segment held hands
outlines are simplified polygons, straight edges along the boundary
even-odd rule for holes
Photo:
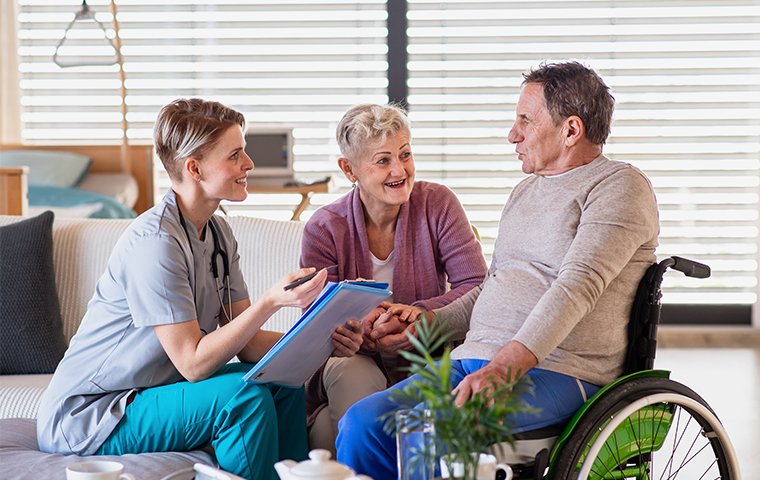
[[[416,336],[415,322],[425,310],[420,308],[401,304],[392,304],[384,302],[362,320],[365,327],[364,345],[367,349],[384,353],[395,353],[401,350],[410,350],[412,346],[407,336],[407,332]]]
[[[418,320],[422,314],[426,312],[425,310],[419,307],[402,304],[389,304],[388,311],[391,315],[397,316],[399,320],[411,324]]]

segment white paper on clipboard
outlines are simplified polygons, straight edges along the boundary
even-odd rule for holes
[[[275,383],[286,386],[299,387],[326,361],[334,349],[331,339],[332,332],[339,326],[351,319],[360,320],[392,294],[386,283],[374,282],[345,281],[337,283],[328,283],[318,297],[296,323],[264,356],[242,379],[252,383]]]

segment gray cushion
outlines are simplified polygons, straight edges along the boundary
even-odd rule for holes
[[[12,224],[0,227],[0,374],[18,374],[53,373],[67,347],[64,336],[54,274],[52,226],[54,217],[52,212],[45,212],[41,215]]]
[[[0,477],[4,479],[39,479],[64,480],[66,465],[88,460],[113,460],[123,464],[126,472],[133,474],[138,479],[160,479],[174,472],[191,467],[195,463],[213,464],[212,458],[204,451],[131,454],[119,456],[92,456],[86,457],[44,453],[38,450],[36,438],[36,422],[31,419],[0,419],[0,465],[2,469]]]

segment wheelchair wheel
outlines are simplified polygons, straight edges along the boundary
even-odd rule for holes
[[[689,388],[670,379],[646,377],[629,381],[607,393],[577,425],[558,457],[550,478],[558,480],[571,479],[632,479],[643,480],[666,479],[720,479],[739,480],[740,474],[737,459],[729,438],[717,417],[705,401]]]

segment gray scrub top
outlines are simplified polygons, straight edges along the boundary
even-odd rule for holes
[[[109,259],[106,271],[99,280],[82,322],[42,398],[37,421],[37,435],[40,449],[46,452],[83,455],[93,455],[114,429],[124,414],[129,394],[134,391],[184,380],[167,355],[154,332],[152,326],[197,320],[203,332],[211,332],[219,326],[220,302],[217,290],[222,284],[223,269],[221,259],[217,256],[220,279],[214,279],[211,268],[211,256],[214,248],[213,237],[208,225],[204,240],[200,240],[197,231],[189,222],[187,231],[181,225],[174,192],[170,189],[161,202],[135,219],[118,241]],[[228,224],[216,215],[213,219],[221,248],[229,255],[230,290],[232,303],[248,297],[247,287],[240,270],[237,243]],[[226,290],[222,300],[227,301]]]

